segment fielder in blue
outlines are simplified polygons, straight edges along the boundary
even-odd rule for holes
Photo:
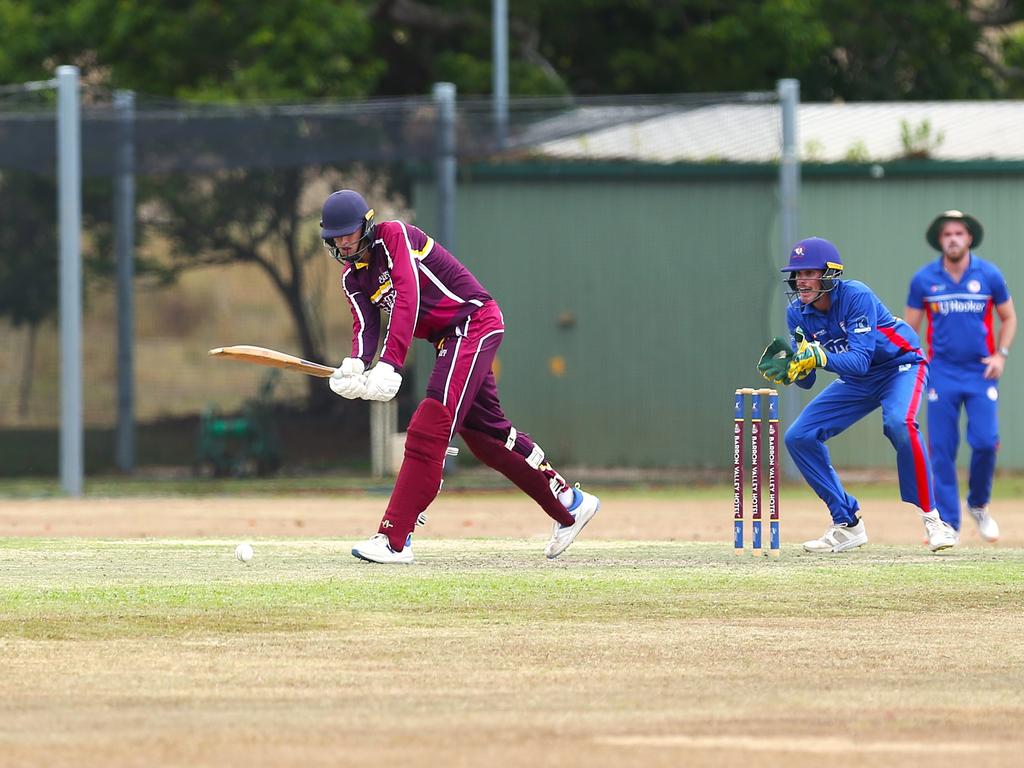
[[[786,447],[806,480],[828,507],[833,523],[821,537],[802,544],[807,552],[835,553],[861,546],[869,541],[858,501],[844,489],[831,463],[825,442],[878,408],[882,409],[883,431],[896,450],[901,498],[919,508],[932,552],[956,545],[956,531],[941,521],[933,501],[932,473],[928,452],[916,420],[928,377],[928,364],[920,348],[918,336],[905,322],[893,316],[866,284],[840,280],[844,268],[837,248],[829,241],[814,236],[796,243],[784,268],[790,301],[786,316],[792,342],[779,338],[772,342],[758,367],[770,382],[811,388],[820,368],[839,375],[808,404],[785,434]]]
[[[997,421],[998,385],[1016,330],[1016,315],[1006,283],[998,268],[972,252],[982,242],[983,230],[977,219],[960,211],[952,209],[937,216],[926,232],[926,241],[942,255],[919,270],[911,280],[907,299],[906,322],[917,331],[925,314],[928,319],[927,339],[930,368],[928,399],[928,444],[933,463],[936,504],[940,517],[958,532],[962,526],[956,460],[960,436],[960,408],[967,412],[967,440],[971,448],[967,502],[969,512],[984,540],[994,542],[999,538],[999,526],[988,512],[999,442]],[[994,334],[993,309],[1000,320],[998,341]]]

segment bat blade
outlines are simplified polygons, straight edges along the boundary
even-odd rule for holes
[[[330,377],[335,369],[331,367],[312,362],[289,354],[266,348],[248,345],[237,345],[212,349],[207,353],[211,356],[220,357],[266,366],[299,371],[308,375],[324,378]]]

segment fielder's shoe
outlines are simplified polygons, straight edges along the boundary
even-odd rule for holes
[[[936,509],[926,514],[921,514],[928,538],[928,548],[934,552],[953,547],[959,543],[959,537],[957,533],[951,526],[940,519]]]
[[[413,554],[411,544],[407,545],[399,553],[393,550],[386,535],[378,532],[372,536],[366,541],[354,546],[351,551],[354,556],[360,559],[377,563],[390,563],[411,564],[413,560]]]
[[[556,522],[553,525],[552,535],[545,549],[546,558],[553,559],[557,557],[569,547],[576,537],[600,509],[600,501],[597,496],[581,491],[577,486],[574,490],[574,502],[568,509],[575,519],[574,525],[568,526],[563,526]]]
[[[983,507],[968,507],[968,511],[977,524],[980,535],[986,542],[994,542],[998,540],[1000,531],[997,522],[990,516],[987,505]]]
[[[864,545],[868,540],[864,521],[859,519],[856,525],[850,526],[843,524],[834,524],[818,539],[806,541],[802,544],[805,551],[813,553],[837,553]]]

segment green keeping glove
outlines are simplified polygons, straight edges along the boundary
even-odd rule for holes
[[[783,337],[777,335],[765,349],[761,357],[760,362],[764,362],[769,358],[777,357],[780,353],[784,353],[788,356],[792,354],[791,348],[789,342]]]
[[[790,361],[787,372],[791,381],[798,381],[809,375],[815,368],[824,367],[827,363],[827,356],[824,350],[818,342],[808,342],[801,329],[797,328],[793,333],[798,342],[798,347]]]
[[[792,356],[791,348],[787,340],[782,337],[775,337],[771,343],[766,347],[757,367],[765,379],[774,384],[789,385],[792,381],[788,374],[788,370]]]
[[[789,385],[793,381],[789,375],[790,361],[786,358],[771,358],[759,364],[758,369],[766,380],[773,384],[780,385]]]

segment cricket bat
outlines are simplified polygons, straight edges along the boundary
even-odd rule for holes
[[[336,369],[278,351],[257,346],[245,345],[222,347],[209,350],[209,356],[221,357],[272,367],[299,371],[308,375],[325,378],[329,378]]]

